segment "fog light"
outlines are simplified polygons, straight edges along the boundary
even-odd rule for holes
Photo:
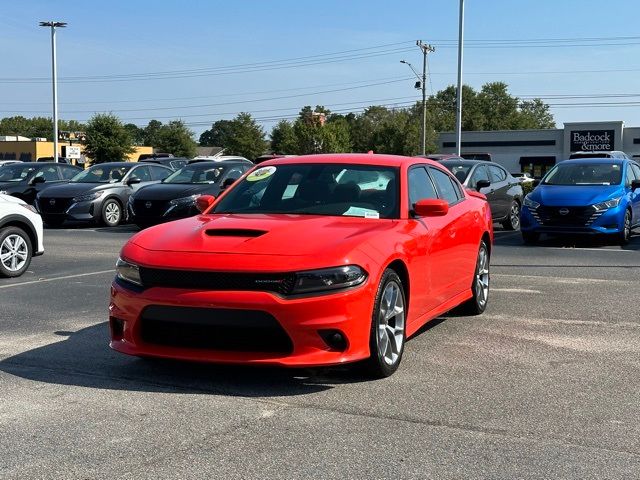
[[[111,332],[111,336],[113,340],[122,340],[124,331],[124,320],[119,319],[115,317],[109,317],[109,323]]]
[[[317,331],[328,347],[332,350],[339,351],[343,351],[347,349],[348,344],[347,340],[345,336],[341,331],[334,329],[326,329]]]

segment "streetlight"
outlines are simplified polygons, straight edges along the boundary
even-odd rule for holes
[[[58,121],[57,98],[57,71],[56,48],[55,36],[56,28],[63,28],[67,26],[67,22],[48,21],[50,22],[41,22],[38,24],[42,27],[50,27],[51,29],[52,68],[53,100],[53,127],[54,149],[54,161],[57,163],[59,159],[58,154]]]
[[[457,91],[456,120],[456,152],[459,157],[461,154],[462,110],[462,74],[463,52],[464,12],[464,0],[460,0],[459,17],[459,30],[458,53]]]

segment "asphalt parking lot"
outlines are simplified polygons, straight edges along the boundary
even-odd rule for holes
[[[640,478],[640,234],[625,248],[594,241],[545,241],[538,247],[523,247],[518,233],[497,232],[492,261],[492,293],[486,314],[476,317],[447,316],[433,322],[408,342],[401,370],[386,380],[365,381],[347,369],[291,370],[238,368],[140,360],[114,353],[108,349],[107,304],[113,266],[121,245],[137,229],[126,226],[111,229],[79,228],[46,230],[46,256],[35,258],[27,274],[15,280],[0,279],[0,478],[15,478]]]

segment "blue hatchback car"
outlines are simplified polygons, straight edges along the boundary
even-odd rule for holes
[[[640,165],[631,159],[596,158],[560,161],[548,172],[537,187],[525,197],[521,214],[521,231],[524,242],[531,244],[537,242],[541,233],[558,235],[567,234],[603,234],[614,235],[620,244],[626,244],[629,240],[632,229],[640,225]]]

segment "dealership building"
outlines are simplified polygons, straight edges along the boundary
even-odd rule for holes
[[[620,150],[640,161],[640,127],[625,127],[623,121],[612,121],[610,122],[587,122],[565,123],[563,129],[523,130],[491,131],[462,131],[461,153],[490,153],[493,161],[502,165],[511,172],[528,172],[539,178],[557,162],[568,158],[571,153],[582,151]],[[456,149],[455,132],[443,132],[438,137],[438,150],[443,153],[455,153]]]

